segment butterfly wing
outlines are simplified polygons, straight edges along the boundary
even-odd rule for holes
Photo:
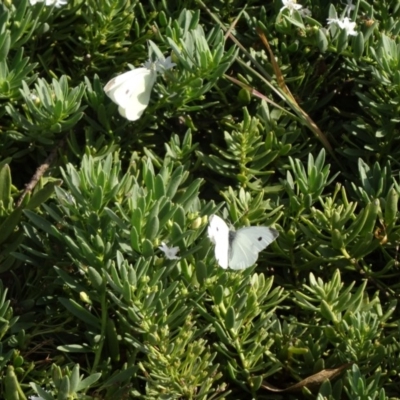
[[[116,77],[107,83],[104,89],[106,93],[119,107],[118,109],[121,115],[132,121],[139,119],[148,105],[152,88],[156,80],[156,71],[146,68],[137,68]]]
[[[244,269],[250,267],[257,261],[259,252],[263,250],[273,241],[277,238],[279,234],[277,230],[271,228],[259,226],[249,227],[242,228],[237,231],[231,244],[229,258],[229,267],[233,269]]]
[[[214,252],[215,254],[215,258],[220,266],[225,269],[228,267],[229,238],[229,229],[227,225],[221,218],[216,215],[212,215],[209,221],[208,232],[208,236],[215,246]]]
[[[145,72],[146,68],[136,68],[136,69],[129,71],[117,76],[109,81],[104,88],[105,93],[109,96],[114,103],[124,106],[128,100],[130,91],[130,87],[132,83],[134,83],[136,78],[140,78]]]

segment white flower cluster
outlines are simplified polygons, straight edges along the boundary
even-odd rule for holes
[[[353,36],[357,35],[357,31],[355,29],[356,23],[351,21],[350,17],[345,17],[341,19],[337,18],[327,18],[328,25],[334,24],[333,23],[338,25],[340,29],[346,30],[347,34]],[[299,4],[297,4],[296,0],[282,0],[283,6],[280,11],[281,12],[286,9],[289,10],[289,15],[292,15],[294,11],[298,11],[302,16],[311,16],[311,11]],[[346,5],[348,15],[355,7],[352,3],[352,0],[347,0],[347,7]]]
[[[286,9],[290,10],[289,11],[289,14],[292,15],[293,13],[293,11],[297,11],[301,12],[300,10],[304,7],[300,4],[297,4],[296,0],[282,0],[283,6],[281,9],[281,12]],[[306,14],[311,13],[306,7],[303,11],[307,9]]]
[[[179,247],[170,247],[164,242],[162,242],[162,244],[159,248],[164,254],[167,259],[172,260],[178,260],[181,258],[177,256],[178,251],[180,250]]]
[[[346,31],[348,35],[353,35],[353,36],[357,35],[357,31],[355,29],[356,23],[351,21],[349,17],[344,17],[343,19],[333,18],[327,18],[328,24],[336,23],[341,29],[347,30]]]

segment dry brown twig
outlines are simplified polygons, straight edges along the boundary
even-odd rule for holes
[[[55,159],[56,159],[58,150],[64,147],[67,138],[66,136],[59,141],[57,145],[53,148],[51,152],[44,162],[44,163],[39,166],[28,184],[26,185],[24,190],[19,198],[16,203],[16,207],[19,207],[22,203],[24,199],[27,194],[32,192],[35,187],[40,179],[48,169]]]

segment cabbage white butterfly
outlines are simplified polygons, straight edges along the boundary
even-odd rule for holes
[[[273,241],[278,237],[279,232],[272,228],[261,226],[254,226],[241,228],[237,231],[230,230],[227,224],[221,218],[216,215],[212,215],[209,220],[208,235],[210,239],[215,245],[215,257],[219,265],[225,269],[229,267],[236,270],[250,267],[257,261],[259,252],[263,250]]]
[[[148,105],[150,100],[150,95],[157,78],[157,72],[164,72],[169,69],[173,68],[176,64],[171,62],[171,56],[165,58],[161,55],[159,59],[153,62],[149,60],[144,64],[144,67],[136,68],[130,71],[124,73],[110,80],[103,89],[109,98],[110,97],[113,102],[117,104],[120,115],[131,121],[139,119]]]
[[[151,91],[156,80],[157,74],[155,68],[140,67],[122,74],[110,80],[103,89],[109,98],[118,105],[118,110],[121,115],[131,121],[139,119],[148,105]]]

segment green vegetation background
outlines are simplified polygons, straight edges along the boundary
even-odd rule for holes
[[[0,398],[11,399],[115,399],[400,399],[399,255],[400,65],[400,3],[386,0],[346,2],[303,1],[313,14],[309,16],[285,9],[280,1],[198,1],[70,0],[64,7],[31,6],[28,0],[0,0],[0,338]],[[256,266],[240,272],[218,268],[206,232],[208,217],[215,212],[238,227],[246,225],[273,225],[281,234],[260,256]],[[132,124],[120,116],[102,88],[111,78],[148,60],[149,39],[166,55],[171,55],[177,66],[158,78],[145,114]],[[327,19],[348,16],[356,23],[357,36],[351,36]],[[180,248],[180,260],[167,260],[158,248],[162,241]],[[272,54],[268,52],[262,33],[267,38]]]

